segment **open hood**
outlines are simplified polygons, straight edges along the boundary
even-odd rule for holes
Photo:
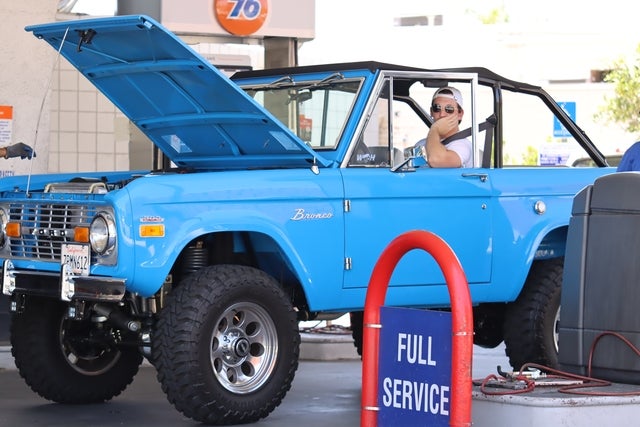
[[[147,16],[122,16],[114,17],[60,22],[25,27],[34,35],[45,40],[57,50],[108,98],[178,166],[191,168],[224,169],[299,167],[316,163],[320,166],[327,166],[330,162],[321,158],[299,138],[222,73],[160,24]]]

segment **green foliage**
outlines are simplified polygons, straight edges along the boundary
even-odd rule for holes
[[[468,9],[467,13],[473,14],[479,19],[482,24],[488,25],[504,23],[509,23],[509,17],[503,4],[503,6],[489,10],[486,14],[482,14]]]
[[[531,146],[527,146],[526,151],[523,155],[523,164],[526,165],[538,165],[539,155],[538,151],[535,147]]]
[[[631,58],[621,58],[615,61],[611,70],[603,80],[614,85],[614,95],[612,98],[606,97],[604,106],[600,108],[596,115],[596,119],[604,121],[619,123],[623,125],[627,131],[634,133],[640,133],[640,45],[637,46],[635,57]]]
[[[512,153],[507,149],[506,141],[503,145],[504,155],[504,165],[519,165],[536,166],[539,162],[539,155],[538,151],[535,147],[528,145],[524,153]]]

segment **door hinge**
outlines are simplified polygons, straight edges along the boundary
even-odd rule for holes
[[[343,208],[345,213],[350,212],[351,208],[351,201],[347,199],[345,199],[343,203]]]
[[[352,266],[352,258],[350,257],[346,257],[344,261],[344,266],[345,270],[351,270]]]

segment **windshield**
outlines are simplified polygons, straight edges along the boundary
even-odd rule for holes
[[[341,134],[350,114],[356,97],[361,84],[361,80],[342,81],[326,83],[322,81],[297,83],[293,85],[271,85],[260,87],[243,87],[244,90],[314,150],[335,149],[338,144]]]

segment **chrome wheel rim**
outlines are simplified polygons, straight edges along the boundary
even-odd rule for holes
[[[224,388],[234,393],[241,394],[250,393],[260,388],[271,376],[274,370],[278,351],[277,331],[273,321],[265,309],[254,303],[245,302],[232,305],[221,315],[215,324],[210,344],[210,361],[215,377]]]

